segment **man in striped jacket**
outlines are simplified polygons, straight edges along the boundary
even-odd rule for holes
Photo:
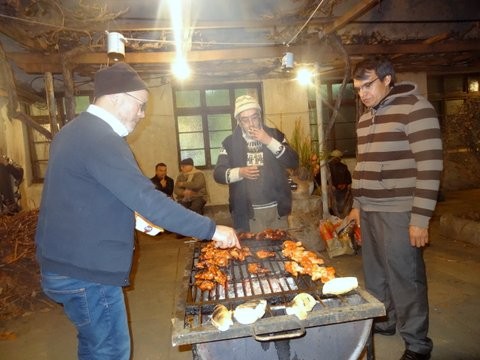
[[[373,332],[391,336],[398,330],[405,342],[406,349],[401,359],[429,359],[433,344],[428,335],[428,304],[425,266],[423,258],[423,249],[428,243],[428,233],[429,221],[435,209],[441,174],[443,168],[441,134],[436,113],[432,105],[424,98],[418,94],[416,85],[408,82],[394,84],[395,74],[391,61],[378,57],[364,60],[356,66],[353,76],[354,87],[367,110],[360,118],[357,127],[357,162],[353,176],[352,188],[354,199],[353,208],[348,217],[355,219],[361,228],[363,267],[367,290],[384,303],[387,313],[385,318],[376,319]]]

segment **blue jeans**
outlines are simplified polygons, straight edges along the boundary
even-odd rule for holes
[[[85,360],[129,360],[131,351],[130,338],[126,310],[123,292],[121,287],[89,282],[47,272],[42,272],[42,287],[45,293],[53,300],[64,305],[64,311],[77,330],[78,334],[78,359]]]

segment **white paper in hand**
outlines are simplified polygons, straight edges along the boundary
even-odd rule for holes
[[[143,232],[149,235],[154,236],[158,234],[159,232],[163,232],[165,230],[164,229],[153,224],[144,218],[139,214],[135,211],[135,218],[136,222],[135,226],[136,230]]]

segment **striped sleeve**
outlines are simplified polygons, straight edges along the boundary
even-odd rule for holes
[[[424,228],[428,227],[428,221],[432,217],[434,209],[436,205],[441,175],[443,168],[443,154],[440,128],[437,116],[435,111],[429,102],[425,99],[421,98],[413,107],[410,116],[410,120],[406,126],[406,132],[413,156],[417,165],[416,181],[412,209],[410,224]]]

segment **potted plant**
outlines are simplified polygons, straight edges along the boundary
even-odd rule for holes
[[[298,187],[294,194],[299,195],[304,195],[308,196],[312,194],[313,188],[313,167],[315,164],[311,162],[311,158],[314,153],[318,155],[316,150],[312,144],[311,137],[304,134],[300,119],[295,120],[295,126],[292,134],[292,138],[290,142],[291,147],[299,154],[299,167],[296,169],[292,169],[291,176],[294,182],[297,183]]]

